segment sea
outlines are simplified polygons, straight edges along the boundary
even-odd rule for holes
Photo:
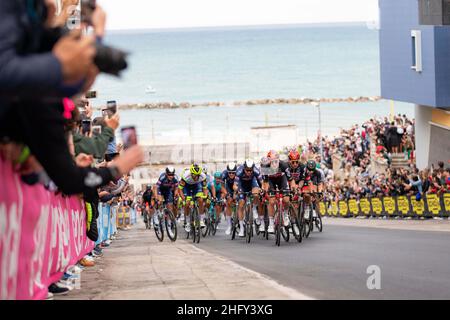
[[[378,30],[369,27],[364,23],[347,24],[293,25],[154,30],[112,31],[105,37],[105,42],[128,52],[128,68],[120,78],[107,75],[99,76],[94,86],[99,96],[92,100],[93,105],[102,106],[109,100],[116,100],[119,105],[158,102],[194,103],[221,102],[226,105],[218,107],[198,107],[185,109],[127,110],[120,111],[122,126],[136,125],[140,141],[144,144],[166,144],[184,142],[217,142],[225,140],[245,141],[254,127],[269,126],[296,125],[300,139],[312,138],[321,128],[324,135],[332,136],[338,134],[340,128],[347,128],[376,116],[381,117],[387,116],[392,112],[413,117],[414,105],[384,100],[366,103],[323,103],[319,106],[307,105],[267,105],[235,106],[232,102],[259,99],[292,98],[324,98],[371,97],[380,95],[380,79]]]

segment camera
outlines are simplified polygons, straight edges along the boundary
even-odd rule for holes
[[[101,44],[97,43],[95,47],[96,47],[96,55],[93,61],[100,71],[100,72],[116,76],[120,76],[120,72],[126,69],[128,66],[126,59],[128,53],[119,49]],[[96,8],[96,0],[81,0],[81,22],[88,23],[86,24],[92,25],[92,15]],[[66,27],[62,29],[57,29],[58,33],[58,38],[70,32],[70,29]]]

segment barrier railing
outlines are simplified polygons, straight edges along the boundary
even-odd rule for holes
[[[379,197],[363,198],[358,201],[355,199],[335,201],[319,202],[321,215],[332,217],[355,217],[359,216],[374,217],[437,217],[446,218],[450,216],[450,193],[445,193],[439,196],[435,194],[427,194],[419,200],[414,196]]]
[[[111,205],[106,203],[100,203],[99,206],[99,216],[97,220],[98,231],[99,235],[96,245],[101,243],[111,238],[112,235],[116,234],[118,229],[126,229],[133,225],[137,223],[136,213],[135,210],[128,206]]]
[[[47,286],[59,280],[68,267],[77,263],[77,261],[93,249],[94,243],[86,237],[86,214],[84,206],[80,198],[75,196],[67,197],[50,192],[41,185],[30,186],[22,182],[19,175],[13,171],[11,163],[0,160],[0,175],[1,179],[0,188],[0,300],[9,299],[43,299],[47,296]]]

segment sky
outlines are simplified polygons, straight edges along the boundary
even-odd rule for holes
[[[277,24],[329,23],[344,22],[363,22],[374,21],[378,19],[378,0],[96,0],[103,7],[108,15],[107,30],[177,28],[223,26],[243,26]]]

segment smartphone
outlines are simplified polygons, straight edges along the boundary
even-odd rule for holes
[[[92,99],[97,98],[97,91],[88,91],[85,96],[86,99]]]
[[[111,101],[107,101],[107,105],[105,110],[107,115],[110,117],[117,113],[117,104],[115,100]]]
[[[125,150],[126,149],[127,149],[134,145],[137,145],[137,134],[136,129],[134,126],[130,126],[128,127],[124,127],[121,129],[122,141]]]
[[[92,130],[93,135],[100,135],[102,130],[102,127],[100,126],[94,126],[93,125]]]
[[[115,157],[119,156],[119,153],[114,153],[110,154],[105,154],[105,161],[108,162],[112,161]]]
[[[91,129],[91,120],[82,120],[82,134],[84,135],[90,133]]]

